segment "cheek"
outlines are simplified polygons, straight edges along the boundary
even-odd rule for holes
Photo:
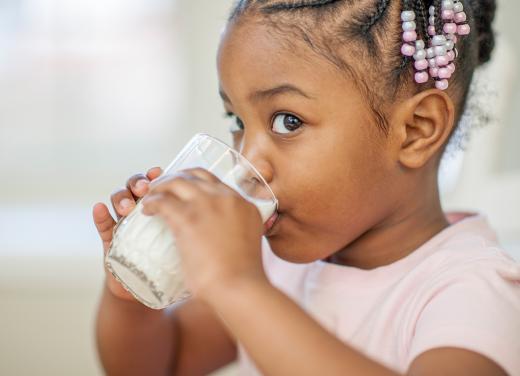
[[[271,242],[272,249],[281,257],[293,262],[310,262],[317,259],[321,259],[342,248],[368,230],[384,209],[384,196],[382,189],[385,183],[386,169],[383,154],[361,142],[347,144],[347,138],[338,137],[327,148],[317,144],[312,150],[321,150],[320,153],[313,152],[313,157],[300,157],[301,163],[294,164],[289,170],[285,186],[291,197],[289,219],[286,224],[285,231]]]

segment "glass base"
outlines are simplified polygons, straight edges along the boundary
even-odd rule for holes
[[[158,307],[162,307],[164,303],[159,292],[153,293],[148,283],[130,270],[127,266],[123,265],[113,258],[108,258],[107,266],[116,278],[124,287],[127,290],[138,300],[149,307],[157,309]],[[128,287],[132,285],[132,288]]]

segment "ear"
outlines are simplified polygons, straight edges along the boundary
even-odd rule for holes
[[[444,150],[444,146],[449,137],[454,126],[455,109],[452,99],[443,91],[436,89],[431,89],[419,93],[404,102],[400,104],[395,122],[392,126],[396,133],[399,150],[398,158],[400,163],[406,167],[416,169],[422,167],[436,155]]]

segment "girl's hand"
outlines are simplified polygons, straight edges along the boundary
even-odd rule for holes
[[[261,256],[261,239],[264,227],[258,209],[211,173],[201,168],[185,170],[174,175],[165,175],[151,183],[149,193],[142,201],[144,215],[160,215],[172,230],[181,257],[187,288],[201,299],[205,299],[216,293],[216,289],[250,279],[265,279]]]
[[[113,208],[118,220],[127,215],[132,211],[136,204],[137,199],[144,196],[148,191],[148,187],[151,180],[156,179],[162,172],[161,168],[157,167],[150,169],[146,174],[136,174],[129,178],[126,183],[126,187],[116,190],[111,196],[111,201]],[[97,203],[93,208],[93,219],[103,244],[104,255],[106,255],[112,241],[113,231],[116,222],[112,217],[106,205],[102,203]],[[127,291],[123,287],[108,270],[105,270],[106,274],[106,286],[111,293],[118,298],[132,301],[136,301],[134,297]]]

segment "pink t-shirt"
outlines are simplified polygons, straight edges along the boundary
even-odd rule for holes
[[[308,264],[293,264],[280,259],[266,245],[263,250],[264,267],[271,282],[295,301],[325,328],[343,341],[375,360],[400,373],[405,373],[413,360],[420,354],[430,349],[442,347],[456,347],[475,351],[493,360],[511,375],[520,375],[520,266],[499,247],[494,233],[483,216],[476,215],[461,219],[435,236],[409,255],[391,264],[370,270],[366,270],[318,261]],[[241,375],[258,375],[259,373],[241,345],[239,343],[239,367]]]

